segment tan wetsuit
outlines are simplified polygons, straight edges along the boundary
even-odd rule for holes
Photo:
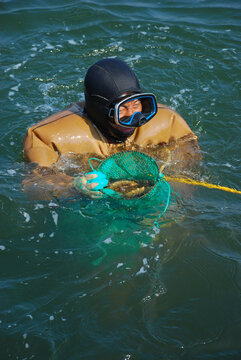
[[[41,121],[28,129],[27,133],[24,140],[24,154],[29,161],[38,163],[39,165],[48,167],[57,162],[61,155],[70,153],[79,154],[94,154],[101,157],[106,157],[117,151],[118,144],[109,143],[99,130],[83,113],[82,103],[76,103],[71,105],[68,109],[53,115]],[[137,146],[140,150],[161,144],[168,144],[173,141],[176,141],[190,135],[192,139],[197,139],[183,118],[173,110],[163,105],[158,105],[158,113],[146,124],[136,129],[134,133],[124,142],[125,150],[131,150]]]

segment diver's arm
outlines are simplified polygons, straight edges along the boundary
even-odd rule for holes
[[[37,163],[40,167],[49,167],[53,164],[57,162],[59,155],[56,148],[56,151],[53,146],[48,145],[38,137],[32,128],[29,128],[29,129],[25,137],[23,142],[24,156],[31,162]]]
[[[30,199],[39,200],[50,200],[54,198],[65,199],[73,196],[77,196],[77,192],[85,197],[94,198],[99,198],[103,195],[98,191],[91,190],[99,184],[97,183],[88,183],[88,181],[94,179],[96,176],[96,174],[86,174],[73,177],[66,174],[60,171],[53,167],[42,167],[37,166],[30,173],[26,175],[22,183],[23,185],[23,189],[27,195]]]
[[[173,141],[177,141],[181,139],[188,138],[197,140],[197,136],[193,133],[191,129],[187,123],[176,111],[172,110],[170,121],[170,129],[169,142]]]
[[[29,128],[24,140],[24,156],[36,167],[24,178],[23,183],[24,191],[31,197],[38,199],[50,199],[54,197],[59,197],[64,198],[69,197],[75,194],[76,196],[76,190],[83,195],[92,198],[100,197],[100,192],[96,191],[90,191],[98,184],[94,183],[87,183],[87,181],[95,178],[96,174],[88,175],[81,175],[74,178],[58,170],[55,165],[59,158],[59,154],[56,147],[51,143],[50,145],[46,144],[34,130],[34,128]]]
[[[173,111],[171,126],[170,136],[169,141],[166,147],[171,151],[172,161],[179,165],[179,167],[189,167],[200,161],[202,158],[201,153],[196,134],[192,131],[184,119],[177,113]]]
[[[202,160],[202,156],[199,145],[198,144],[196,136],[194,134],[190,134],[186,136],[175,141],[171,141],[166,145],[166,149],[170,151],[170,155],[169,157],[172,164],[175,165],[175,169],[184,169],[191,168]]]
[[[30,198],[42,200],[48,200],[55,197],[68,197],[72,184],[72,178],[56,170],[51,166],[58,161],[59,155],[53,148],[49,146],[36,135],[33,128],[29,128],[23,142],[23,146],[25,158],[33,164],[33,168],[31,170],[25,177],[22,183],[23,185],[23,189]]]
[[[29,198],[35,200],[50,200],[54,198],[67,198],[71,196],[74,192],[73,183],[73,178],[50,167],[43,167],[37,166],[34,168],[29,170],[29,171],[25,176],[22,182],[23,188],[24,191]]]

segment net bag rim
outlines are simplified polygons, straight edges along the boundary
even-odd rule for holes
[[[146,192],[142,195],[128,198],[122,195],[122,199],[128,201],[135,201],[150,196],[150,193],[154,190],[157,185],[159,181],[161,182],[158,164],[154,158],[147,154],[139,151],[134,150],[130,150],[128,151],[120,151],[113,154],[109,156],[105,159],[101,161],[97,167],[96,171],[101,171],[104,173],[105,175],[105,171],[102,171],[102,168],[106,165],[107,162],[113,160],[114,158],[118,158],[122,156],[120,155],[131,154],[129,155],[137,154],[137,156],[142,156],[152,164],[155,168],[156,172],[156,176],[153,175],[154,179],[153,183],[149,188],[147,192]],[[133,175],[133,180],[136,180],[134,176]],[[141,173],[141,167],[140,169],[140,175]]]

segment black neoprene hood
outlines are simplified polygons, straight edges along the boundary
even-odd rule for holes
[[[110,105],[122,95],[126,93],[129,94],[140,93],[141,89],[137,77],[133,71],[126,63],[119,59],[113,58],[106,58],[108,59],[103,59],[97,62],[89,68],[85,77],[84,85],[85,87],[85,111],[92,121],[99,127],[102,132],[111,134],[109,119],[109,111]],[[122,134],[115,134],[120,138]]]

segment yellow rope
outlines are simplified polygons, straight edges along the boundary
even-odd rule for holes
[[[164,179],[168,181],[172,181],[194,185],[203,186],[209,188],[217,189],[225,191],[234,193],[241,194],[241,191],[237,190],[238,189],[230,188],[213,184],[201,181],[197,181],[189,178],[184,178],[168,176],[164,176]]]
[[[185,178],[168,176],[164,176],[164,179],[168,181],[172,181],[194,185],[206,187],[208,188],[217,189],[225,191],[234,193],[241,194],[241,191],[240,191],[236,189],[213,184],[201,181],[197,181],[189,178]],[[167,163],[171,161],[171,152],[166,146],[165,149],[167,151],[168,155],[167,161],[160,167],[159,172],[162,173],[162,172],[167,164]]]

